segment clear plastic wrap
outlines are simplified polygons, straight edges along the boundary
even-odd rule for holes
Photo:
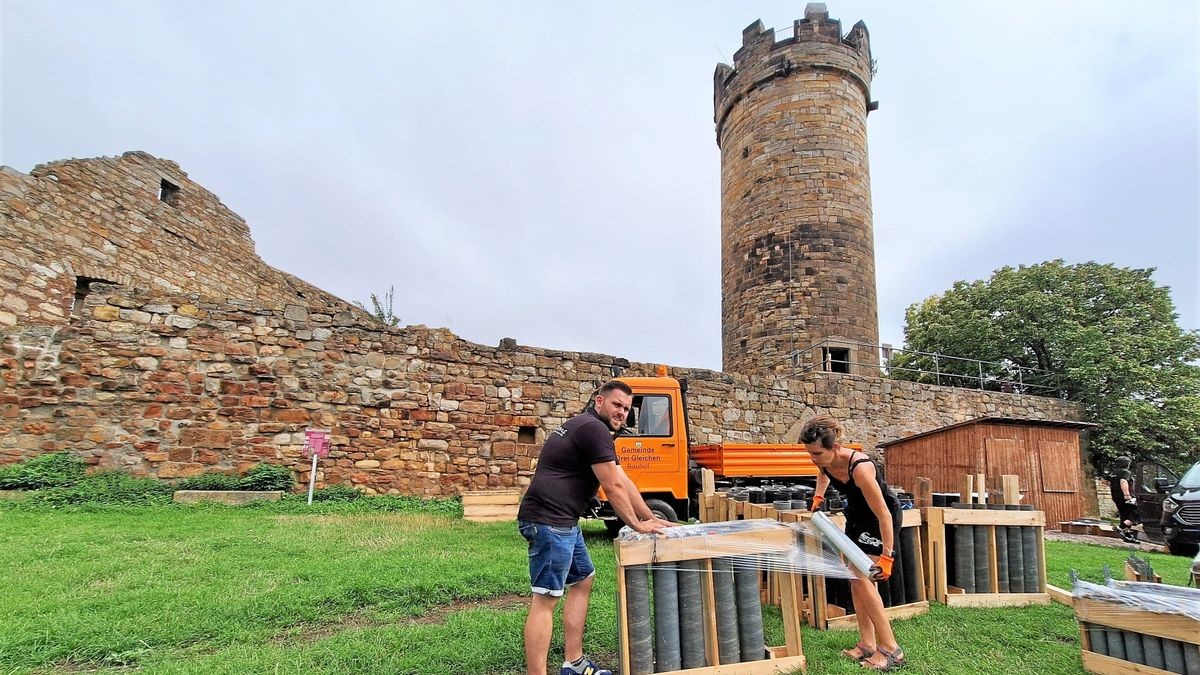
[[[1154,583],[1109,581],[1104,586],[1075,579],[1073,592],[1076,615],[1086,636],[1083,655],[1085,668],[1099,658],[1106,657],[1144,666],[1160,671],[1190,675],[1200,675],[1200,599],[1192,589]],[[1100,661],[1099,665],[1112,668],[1111,662]]]
[[[1073,595],[1076,599],[1083,598],[1094,599],[1121,607],[1162,614],[1180,615],[1200,622],[1200,591],[1170,585],[1137,582],[1109,581],[1109,585],[1100,585],[1076,579],[1074,586]],[[1200,633],[1195,637],[1200,642]]]
[[[639,534],[626,527],[621,530],[618,540],[624,562],[635,560],[653,568],[660,564],[689,559],[728,557],[733,569],[752,570],[818,575],[830,578],[850,579],[855,575],[842,560],[840,552],[829,545],[816,529],[808,524],[784,523],[768,519],[758,519],[686,525],[664,529],[661,534]]]

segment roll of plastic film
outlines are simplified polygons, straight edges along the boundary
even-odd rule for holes
[[[647,565],[630,565],[625,571],[626,598],[628,606],[626,615],[627,619],[629,639],[630,669],[632,675],[648,675],[653,672],[654,657],[653,652],[653,633],[651,625],[649,578],[649,569]]]
[[[813,513],[811,522],[818,530],[825,541],[845,558],[850,567],[858,571],[864,576],[868,576],[870,567],[874,565],[873,561],[860,549],[822,512]]]
[[[680,637],[680,624],[678,580],[675,563],[660,563],[653,569],[653,585],[655,637],[655,672],[663,672],[682,669]]]

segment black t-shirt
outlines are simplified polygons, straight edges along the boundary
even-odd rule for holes
[[[553,432],[543,445],[533,478],[519,508],[518,519],[550,525],[567,527],[576,525],[579,518],[587,512],[591,501],[598,491],[599,483],[592,469],[593,464],[618,461],[610,427],[590,410],[568,420],[563,426]]]
[[[862,463],[874,463],[865,455],[856,459],[853,452],[848,470],[849,482],[844,483],[835,477],[825,469],[821,470],[831,483],[846,499],[846,506],[844,512],[848,529],[852,523],[858,525],[867,526],[878,521],[860,486],[855,483],[854,469]],[[899,500],[884,481],[877,466],[875,480],[883,496],[886,505],[892,516],[894,524],[899,524],[901,516]],[[894,532],[895,538],[899,536],[898,530]]]
[[[1127,481],[1131,496],[1133,493],[1133,486],[1132,473],[1127,469],[1118,469],[1113,471],[1109,479],[1111,496],[1114,502],[1120,504],[1124,503],[1126,499],[1120,485],[1120,481],[1123,479]]]

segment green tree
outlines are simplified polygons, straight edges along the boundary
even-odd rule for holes
[[[1157,286],[1151,279],[1152,269],[1132,269],[1090,262],[1071,266],[1058,259],[1033,266],[1003,267],[985,281],[956,282],[950,290],[910,306],[906,313],[905,335],[906,349],[986,361],[984,365],[938,359],[937,370],[976,384],[981,373],[988,388],[1013,388],[1015,366],[1040,369],[1046,374],[1023,373],[1017,389],[1033,393],[1060,389],[1062,397],[1082,403],[1090,420],[1100,426],[1091,434],[1093,461],[1102,470],[1118,455],[1157,460],[1177,469],[1197,460],[1200,446],[1200,332],[1180,329],[1168,287]],[[905,354],[893,361],[892,374],[897,379],[927,380],[929,376],[901,368],[933,370],[932,356]]]
[[[379,321],[389,326],[398,326],[400,322],[400,317],[394,314],[393,304],[394,300],[394,286],[391,286],[381,299],[377,294],[371,293],[369,297],[373,308],[368,309],[361,301],[355,301],[354,304],[365,311],[369,312]]]

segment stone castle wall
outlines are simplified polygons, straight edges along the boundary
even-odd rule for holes
[[[308,462],[302,451],[303,431],[310,426],[332,428],[334,450],[318,474],[319,484],[349,484],[380,493],[448,495],[467,489],[526,485],[544,435],[581,410],[593,389],[620,368],[628,375],[652,375],[653,367],[599,354],[555,351],[512,344],[492,348],[464,341],[444,329],[388,329],[336,303],[247,302],[95,284],[68,325],[0,326],[0,461],[12,462],[50,451],[74,451],[94,464],[171,480],[208,471],[241,472],[263,461],[288,465],[307,481]],[[1053,399],[947,388],[849,375],[814,373],[804,380],[747,377],[711,371],[679,369],[671,375],[688,378],[693,441],[793,442],[804,419],[825,410],[846,418],[849,438],[871,448],[877,443],[986,414],[1042,418],[1078,418],[1079,407]]]
[[[714,109],[722,172],[722,305],[723,369],[745,374],[790,372],[796,367],[790,356],[799,349],[806,364],[821,361],[821,350],[807,351],[822,340],[847,351],[852,371],[868,371],[879,362],[875,349],[864,346],[879,343],[872,216],[866,128],[873,63],[866,27],[859,22],[842,38],[840,21],[830,20],[822,5],[810,5],[788,39],[776,41],[774,31],[757,22],[743,31],[743,46],[735,53],[733,67],[721,63],[714,74]]]

